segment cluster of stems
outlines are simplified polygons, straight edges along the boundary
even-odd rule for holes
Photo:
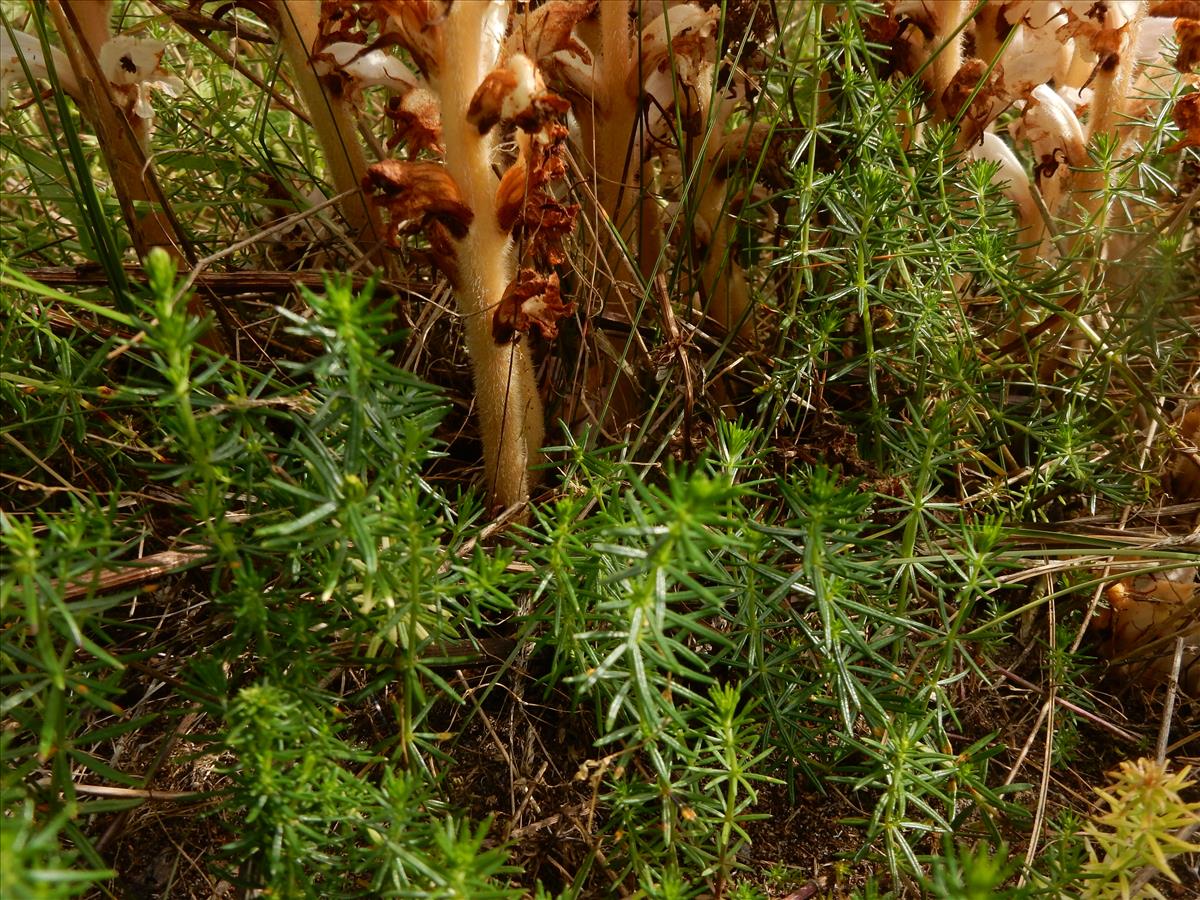
[[[388,251],[402,236],[421,232],[453,289],[472,367],[489,502],[494,509],[519,505],[528,498],[544,432],[544,415],[529,333],[553,339],[559,320],[575,310],[559,276],[591,255],[596,276],[587,312],[628,326],[636,359],[594,358],[588,370],[597,395],[623,386],[628,406],[623,415],[592,411],[605,405],[583,398],[584,419],[566,411],[569,422],[608,425],[636,418],[636,372],[652,366],[637,326],[649,298],[654,280],[677,268],[677,305],[745,344],[756,339],[749,284],[739,264],[735,217],[755,193],[743,172],[759,172],[770,129],[754,123],[751,87],[741,65],[719,66],[729,47],[721,5],[673,0],[550,0],[536,5],[516,0],[248,0],[219,7],[217,16],[239,7],[260,16],[276,36],[321,147],[347,231],[364,258],[383,268],[395,265]],[[157,245],[194,266],[197,262],[155,179],[150,144],[154,118],[151,89],[176,97],[184,85],[160,67],[165,44],[111,31],[111,0],[51,0],[48,7],[64,47],[59,51],[42,36],[5,32],[0,43],[0,100],[12,81],[50,79],[74,100],[98,136],[139,257]],[[573,234],[581,207],[568,196],[567,175],[571,162],[582,170],[575,196],[588,202],[589,240]],[[378,133],[369,135],[367,91],[386,90]],[[668,310],[667,333],[679,335]]]
[[[734,175],[741,163],[752,172],[766,144],[766,129],[747,123],[726,127],[748,104],[745,81],[725,81],[717,91],[721,12],[719,6],[649,0],[550,0],[533,8],[507,0],[449,3],[442,0],[325,1],[314,23],[314,4],[279,0],[280,35],[293,66],[305,71],[299,81],[339,189],[364,184],[391,219],[384,230],[393,243],[399,234],[421,231],[454,290],[473,371],[489,498],[498,509],[527,500],[543,434],[543,409],[531,354],[530,329],[549,339],[557,333],[557,321],[575,308],[560,292],[559,275],[580,207],[565,198],[566,147],[589,181],[600,310],[607,317],[635,325],[650,282],[675,253],[687,252],[693,262],[682,300],[697,304],[716,328],[752,341],[753,320],[748,282],[736,259],[733,208],[747,197]],[[360,154],[341,149],[355,142],[344,113],[374,87],[386,87],[395,157],[367,165]],[[622,366],[593,365],[601,391],[622,380]],[[673,208],[667,201],[672,190],[692,197],[688,209]]]

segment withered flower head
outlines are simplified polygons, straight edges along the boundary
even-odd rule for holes
[[[1175,125],[1185,133],[1182,139],[1166,149],[1166,152],[1177,152],[1188,147],[1200,147],[1200,90],[1183,96],[1176,101],[1173,112],[1173,118]]]
[[[529,57],[517,53],[503,65],[488,73],[473,96],[466,117],[484,135],[499,122],[512,122],[528,133],[537,132],[547,123],[566,113],[570,107],[569,102],[548,90],[540,73]]]
[[[572,302],[562,300],[558,276],[555,272],[544,276],[532,269],[523,269],[506,289],[494,313],[493,320],[493,338],[500,344],[511,342],[517,333],[528,333],[531,326],[536,326],[544,339],[553,339],[558,334],[557,321],[573,312],[574,306]]]
[[[388,240],[393,244],[399,231],[418,230],[433,222],[440,224],[456,239],[464,239],[475,214],[463,200],[458,185],[441,164],[427,161],[408,161],[385,159],[370,166],[363,181],[363,189],[377,194],[375,201],[389,210]]]
[[[1183,73],[1189,73],[1200,61],[1200,19],[1180,17],[1175,21],[1174,28],[1179,50],[1175,63],[1176,69]]]
[[[549,134],[552,143],[529,142],[528,156],[524,155],[506,171],[499,184],[496,195],[496,210],[498,222],[502,230],[512,232],[514,238],[527,244],[522,255],[530,255],[542,266],[558,266],[568,261],[562,242],[571,232],[580,209],[578,205],[557,200],[550,191],[550,184],[565,173],[562,144],[566,136],[566,128],[559,123],[543,128],[543,134]]]
[[[400,44],[410,53],[415,63],[426,77],[432,78],[438,76],[443,54],[442,34],[448,3],[443,0],[376,0],[368,5],[380,20],[383,33],[377,44]]]

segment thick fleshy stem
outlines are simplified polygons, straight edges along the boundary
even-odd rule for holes
[[[1127,103],[1135,64],[1138,35],[1147,11],[1147,3],[1142,0],[1133,16],[1123,24],[1119,52],[1100,59],[1094,82],[1094,90],[1087,136],[1089,141],[1102,134],[1115,141],[1118,137],[1117,131]],[[1100,166],[1085,169],[1079,172],[1075,183],[1081,209],[1081,221],[1091,224],[1085,232],[1080,242],[1091,240],[1091,235],[1103,235],[1107,219],[1108,207],[1105,195],[1109,174]]]
[[[459,187],[464,202],[476,213],[466,236],[456,244],[456,299],[464,322],[467,349],[474,372],[477,412],[480,420],[490,504],[502,508],[527,500],[531,483],[530,464],[535,461],[544,433],[543,410],[527,347],[521,342],[497,343],[492,332],[492,315],[512,276],[511,239],[500,227],[494,208],[498,180],[491,166],[496,130],[483,134],[466,118],[470,102],[483,79],[497,65],[508,14],[508,0],[477,0],[450,6],[442,26],[443,48],[442,65],[431,85],[440,99],[446,169]]]

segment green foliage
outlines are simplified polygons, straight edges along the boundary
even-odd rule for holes
[[[1188,766],[1173,773],[1163,764],[1145,758],[1121,764],[1110,785],[1095,790],[1107,808],[1097,814],[1083,827],[1089,859],[1083,870],[1090,880],[1083,889],[1086,898],[1129,898],[1135,895],[1132,882],[1141,874],[1142,867],[1152,867],[1159,874],[1178,884],[1181,880],[1168,863],[1172,857],[1200,850],[1200,845],[1188,839],[1200,824],[1200,802],[1187,802],[1181,794],[1195,785]],[[1143,884],[1136,895],[1164,899],[1164,894],[1151,884]]]
[[[1007,846],[1001,844],[994,856],[985,847],[973,848],[957,845],[947,839],[942,855],[932,861],[930,876],[924,884],[927,896],[941,900],[991,900],[998,897],[1007,900],[1024,900],[1032,895],[1030,888],[1005,886],[1016,874],[1019,866],[1007,858]]]

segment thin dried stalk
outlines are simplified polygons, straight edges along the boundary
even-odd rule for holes
[[[139,256],[145,256],[153,246],[161,246],[178,259],[186,257],[184,241],[167,211],[167,204],[143,149],[141,138],[114,100],[111,89],[99,66],[98,57],[102,47],[112,38],[109,23],[111,3],[94,0],[65,0],[50,6],[81,94],[87,98],[86,105],[119,200],[135,249]],[[140,216],[135,208],[139,205],[149,210]]]
[[[378,211],[367,199],[361,187],[367,168],[367,161],[359,139],[351,110],[343,98],[334,96],[325,89],[310,63],[310,55],[319,34],[320,4],[307,0],[280,0],[277,5],[280,43],[295,75],[298,90],[303,98],[326,160],[337,193],[347,195],[340,207],[356,242],[370,256],[381,259],[384,231]]]

